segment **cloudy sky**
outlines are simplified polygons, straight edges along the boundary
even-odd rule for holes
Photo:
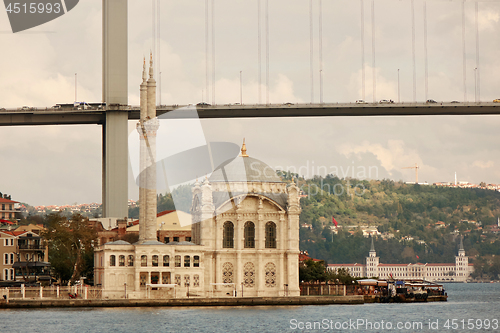
[[[401,168],[419,163],[419,181],[453,181],[455,171],[460,181],[500,183],[499,116],[437,117],[421,117],[323,118],[207,120],[202,123],[207,140],[240,143],[245,136],[249,155],[261,159],[273,167],[298,170],[307,177],[326,169],[341,176],[354,176],[370,178],[414,181],[414,170]],[[101,0],[82,1],[72,10],[58,19],[24,32],[12,34],[6,12],[0,9],[0,107],[15,108],[25,105],[42,107],[75,101],[75,72],[78,80],[78,101],[101,102]],[[37,205],[101,202],[101,126],[1,127],[0,156],[0,192],[11,194],[13,199]],[[166,1],[161,0],[159,51],[156,62],[161,64],[161,104],[186,104],[212,100],[211,74],[208,95],[206,83],[205,42],[205,0]],[[365,100],[374,99],[372,73],[376,73],[376,99],[398,99],[398,68],[400,75],[400,95],[403,102],[413,101],[411,1],[375,0],[375,68],[373,68],[372,47],[371,0],[364,0]],[[215,103],[239,103],[240,95],[240,70],[243,78],[243,103],[259,102],[259,81],[257,0],[215,0]],[[269,99],[271,103],[311,103],[310,40],[309,0],[269,0]],[[362,98],[361,1],[323,0],[323,98],[325,103],[350,102]],[[462,14],[460,1],[435,1],[427,0],[428,97],[439,101],[464,100],[463,77]],[[500,56],[500,2],[479,2],[479,66],[476,62],[475,4],[468,0],[465,4],[466,88],[468,101],[475,102],[476,80],[482,102],[499,98]],[[129,104],[137,105],[143,57],[153,48],[151,1],[129,0]],[[416,94],[418,101],[425,101],[424,1],[414,0],[415,24]],[[313,0],[313,61],[314,101],[319,103],[319,0]],[[264,15],[262,11],[262,101],[266,99],[266,64]],[[130,180],[129,198],[137,199],[137,189]]]

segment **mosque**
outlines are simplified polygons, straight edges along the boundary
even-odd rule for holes
[[[241,149],[241,155],[218,166],[209,178],[205,178],[201,183],[197,180],[192,189],[193,197],[191,210],[192,224],[192,242],[172,242],[165,244],[157,240],[156,201],[155,139],[159,124],[156,118],[156,84],[153,77],[153,64],[150,60],[149,77],[147,81],[145,63],[143,71],[143,81],[141,85],[141,117],[137,127],[141,143],[141,166],[139,200],[140,204],[139,241],[133,244],[120,240],[103,244],[95,249],[94,283],[102,287],[103,298],[142,298],[197,297],[217,297],[226,296],[249,297],[300,296],[298,271],[299,255],[299,215],[301,211],[298,187],[293,183],[289,185],[281,181],[272,168],[263,162],[248,155],[244,142]]]

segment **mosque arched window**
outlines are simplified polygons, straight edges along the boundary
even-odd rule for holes
[[[133,255],[129,255],[128,258],[128,266],[134,266],[134,257]]]
[[[116,259],[115,255],[111,255],[110,258],[110,266],[115,266],[116,264]]]
[[[267,222],[265,228],[265,236],[266,234],[265,241],[265,247],[268,248],[276,248],[276,224],[273,222]]]
[[[181,267],[181,257],[180,255],[176,255],[175,258],[175,267]]]
[[[141,267],[147,267],[147,255],[142,255],[141,258]]]
[[[232,222],[228,221],[226,221],[223,226],[223,248],[234,248],[234,226]]]
[[[119,266],[125,266],[125,257],[124,255],[120,255],[119,258]]]
[[[193,259],[193,267],[199,267],[200,261],[200,257],[198,256],[194,256]]]
[[[152,266],[157,267],[158,265],[158,255],[153,255],[152,258]]]
[[[245,241],[244,246],[246,248],[255,248],[255,223],[249,221],[245,223],[244,228],[244,237]]]
[[[163,258],[163,266],[165,267],[169,267],[169,255],[164,255]]]
[[[184,256],[184,267],[190,267],[190,256]]]

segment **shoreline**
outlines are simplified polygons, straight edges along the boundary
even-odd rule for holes
[[[357,295],[353,296],[309,296],[287,297],[269,297],[207,298],[187,298],[165,299],[110,299],[112,300],[93,299],[12,299],[0,301],[0,309],[25,308],[55,308],[78,307],[176,307],[197,306],[201,307],[222,306],[260,306],[305,305],[328,305],[332,304],[349,305],[364,304],[365,302],[363,295]]]

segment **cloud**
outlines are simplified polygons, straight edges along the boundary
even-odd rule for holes
[[[494,166],[494,162],[490,160],[489,161],[485,161],[477,160],[471,165],[482,169],[492,168]]]
[[[425,168],[427,172],[431,172],[436,169],[424,164],[420,156],[416,151],[405,146],[404,140],[388,140],[385,146],[379,143],[371,143],[368,141],[363,141],[361,144],[355,145],[347,143],[338,147],[337,151],[345,156],[349,158],[356,157],[360,159],[362,154],[371,153],[376,156],[383,168],[391,175],[395,172],[405,167],[410,167],[417,163],[420,168]]]

